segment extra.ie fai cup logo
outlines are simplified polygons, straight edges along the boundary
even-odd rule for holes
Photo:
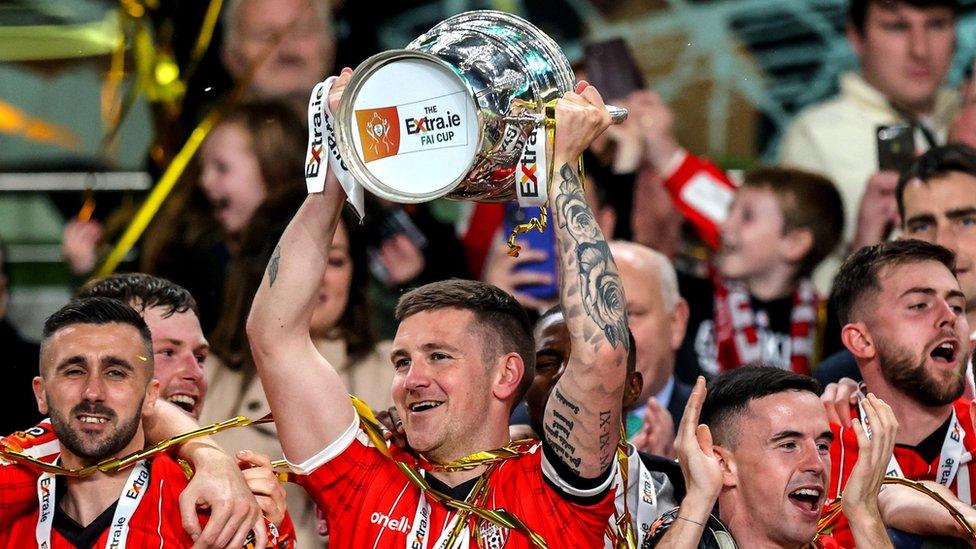
[[[355,110],[360,139],[362,146],[364,163],[398,154],[400,141],[400,127],[397,106],[374,109]]]

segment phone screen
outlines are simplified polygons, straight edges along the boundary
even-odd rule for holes
[[[906,124],[899,124],[895,125],[886,125],[878,126],[877,131],[878,160],[879,170],[892,170],[901,173],[910,167],[915,158],[914,127]]]
[[[541,233],[534,229],[517,236],[516,241],[531,248],[543,250],[548,254],[544,261],[521,263],[516,269],[521,270],[528,270],[546,273],[551,276],[552,284],[538,284],[519,286],[518,290],[528,295],[541,299],[551,299],[559,296],[559,291],[556,281],[558,277],[556,261],[557,255],[554,229],[551,226]],[[539,208],[528,207],[520,208],[516,202],[509,202],[506,206],[504,221],[504,237],[510,234],[515,225],[525,223],[530,219],[539,215]]]
[[[380,259],[380,249],[384,241],[401,234],[405,235],[420,250],[424,250],[428,244],[428,240],[421,230],[417,227],[406,212],[398,207],[387,211],[381,219],[367,226],[366,232],[367,254],[371,271],[376,278],[388,286],[392,284],[388,270]]]
[[[585,46],[585,62],[586,78],[590,84],[597,88],[606,100],[611,101],[625,98],[632,92],[646,87],[643,76],[626,43],[622,38],[616,38],[611,40],[589,44]]]

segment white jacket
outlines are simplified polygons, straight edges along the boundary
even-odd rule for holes
[[[869,84],[857,73],[849,72],[841,76],[839,95],[806,108],[795,118],[787,129],[780,144],[780,164],[793,166],[825,175],[835,183],[842,197],[845,209],[845,224],[844,243],[850,243],[856,230],[858,208],[869,177],[879,170],[876,137],[877,126],[905,123],[905,119],[893,109],[884,95]],[[922,121],[934,135],[939,144],[945,143],[949,127],[959,107],[960,98],[957,91],[944,88],[937,93],[935,110],[931,117]],[[824,292],[829,291],[829,283],[839,264],[826,260],[814,277],[819,289]],[[920,131],[916,131],[916,146],[921,153],[930,147]]]

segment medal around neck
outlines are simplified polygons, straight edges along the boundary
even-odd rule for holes
[[[420,203],[443,197],[488,202],[505,202],[518,197],[523,205],[543,206],[546,202],[545,176],[549,170],[545,160],[547,106],[575,87],[576,80],[565,56],[553,40],[526,20],[503,12],[485,10],[462,13],[440,23],[402,49],[384,52],[367,59],[355,70],[337,111],[337,146],[351,173],[374,195],[400,203]],[[626,110],[608,106],[615,123],[626,119]]]

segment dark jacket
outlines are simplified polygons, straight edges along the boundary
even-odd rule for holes
[[[21,430],[31,427],[40,421],[42,417],[38,410],[32,387],[32,380],[38,374],[39,360],[39,346],[22,338],[13,326],[4,319],[0,319],[0,372],[2,372],[5,385],[8,389],[5,399],[6,413],[0,415],[0,436],[5,436],[17,430]]]

